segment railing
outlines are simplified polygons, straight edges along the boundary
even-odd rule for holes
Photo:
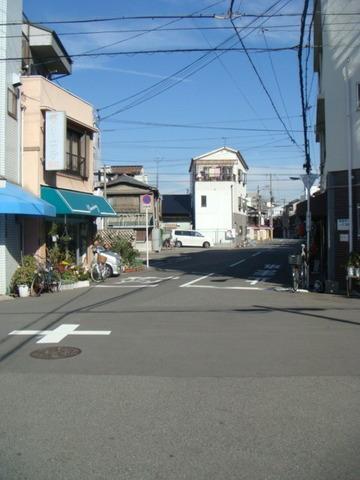
[[[236,176],[232,174],[223,174],[214,176],[210,175],[202,174],[197,174],[195,178],[195,181],[236,181]]]
[[[144,227],[145,229],[146,223],[146,218],[145,214],[118,214],[117,217],[113,217],[108,219],[108,226],[116,228],[136,228]],[[153,225],[153,216],[149,214],[149,225]]]

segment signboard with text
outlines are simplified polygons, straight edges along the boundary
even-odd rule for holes
[[[66,146],[66,116],[65,112],[51,111],[47,111],[45,115],[45,169],[48,171],[52,171],[65,170]]]

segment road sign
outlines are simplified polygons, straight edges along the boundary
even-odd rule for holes
[[[148,194],[144,194],[146,195],[142,195],[141,198],[142,205],[147,208],[151,207],[152,201],[152,196]]]
[[[320,176],[316,174],[307,174],[305,175],[300,175],[300,179],[301,178],[306,189],[310,190],[313,185],[318,177]]]
[[[95,331],[81,331],[75,330],[81,325],[75,324],[63,324],[53,330],[14,330],[7,335],[17,335],[42,336],[42,338],[35,343],[58,343],[69,335],[110,335],[112,331],[103,331],[99,330]]]

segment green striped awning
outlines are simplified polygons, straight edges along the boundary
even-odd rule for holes
[[[63,189],[58,189],[41,185],[41,198],[56,207],[56,215],[84,215],[96,217],[112,217],[117,215],[111,206],[103,197],[87,193]]]

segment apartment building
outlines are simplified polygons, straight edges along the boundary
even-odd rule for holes
[[[214,243],[218,244],[244,240],[246,236],[247,219],[246,212],[246,188],[248,167],[244,159],[238,150],[224,146],[218,149],[193,158],[189,167],[192,202],[193,217],[196,229],[211,237]]]
[[[325,275],[328,280],[339,282],[340,287],[344,285],[346,261],[351,251],[360,251],[360,66],[359,31],[355,23],[338,28],[344,18],[356,18],[356,14],[360,15],[360,4],[358,0],[317,0],[315,8],[314,31],[314,69],[318,76],[318,85],[316,131],[316,138],[320,145],[320,156],[321,190],[327,194],[326,211],[323,216],[326,230],[327,271]]]

